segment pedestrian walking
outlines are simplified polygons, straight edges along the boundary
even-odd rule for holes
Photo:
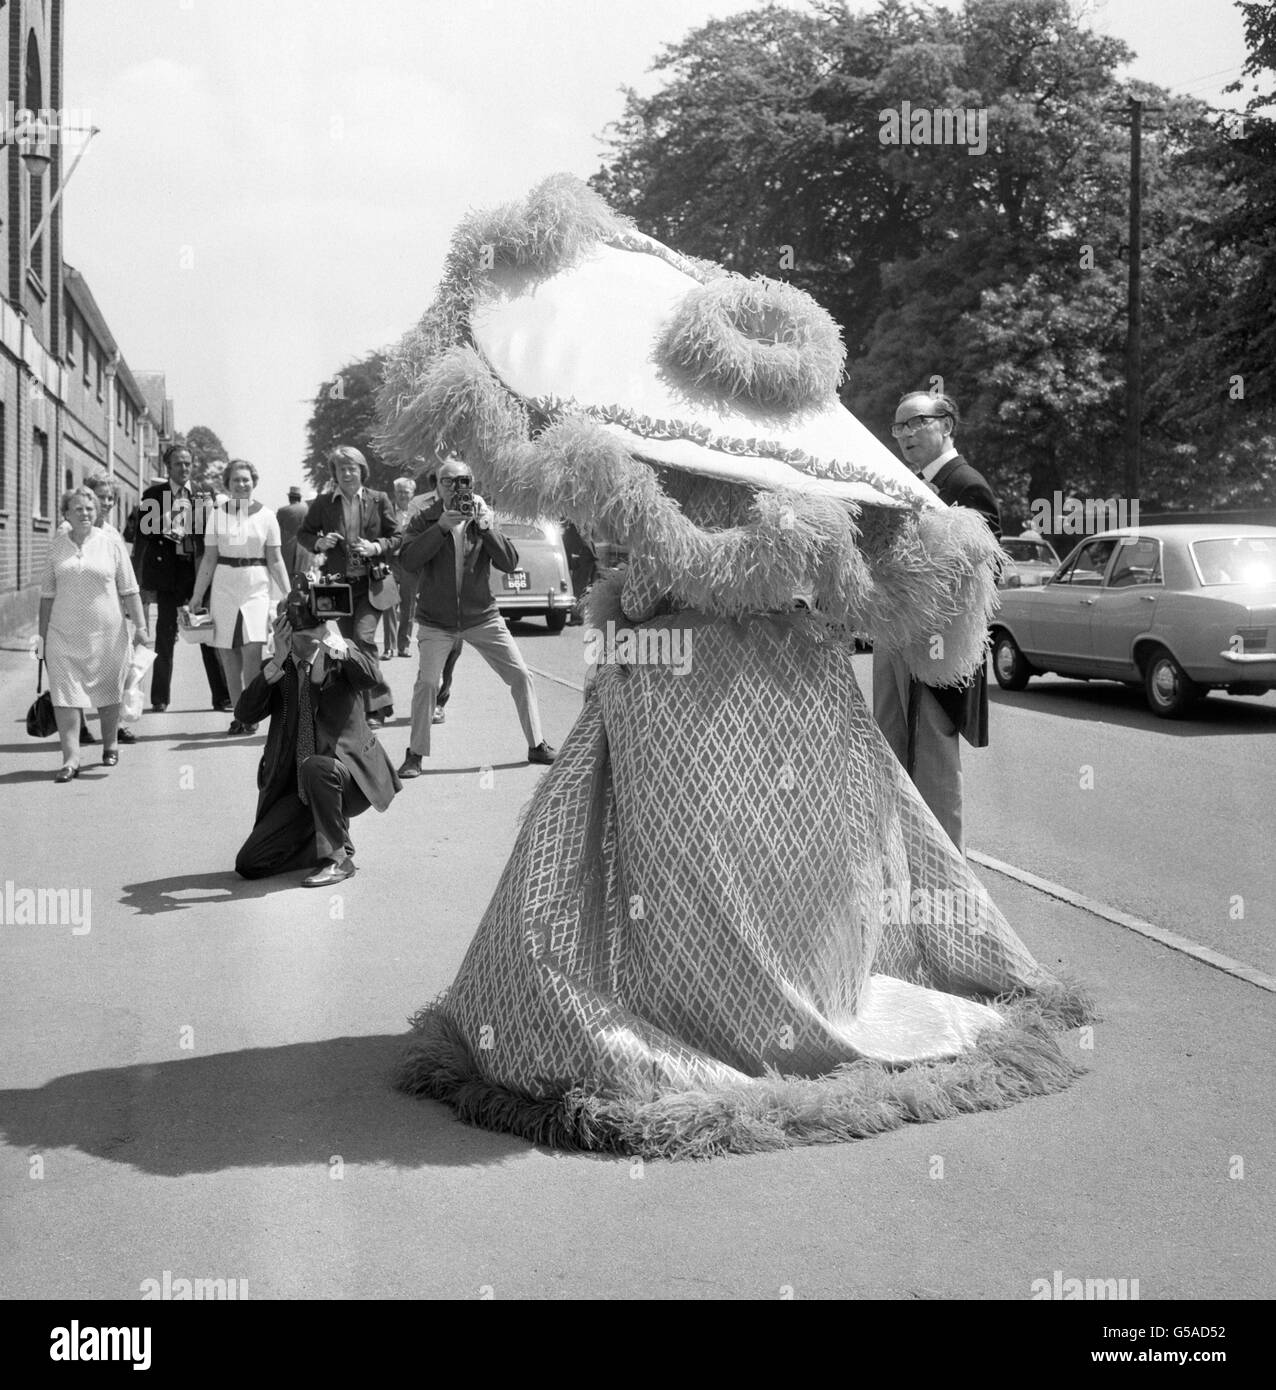
[[[151,679],[151,708],[158,713],[166,711],[170,703],[173,655],[178,633],[178,610],[190,600],[203,550],[202,518],[208,514],[205,505],[196,506],[197,494],[191,482],[192,453],[185,445],[169,445],[163,456],[168,480],[153,484],[143,492],[137,514],[133,561],[144,605],[156,604],[155,648],[156,656]],[[223,668],[210,646],[199,646],[214,711],[230,710],[231,701]]]
[[[236,701],[261,668],[263,648],[270,631],[270,582],[286,597],[291,587],[281,556],[278,520],[274,513],[252,497],[259,475],[254,465],[242,459],[229,462],[223,471],[223,482],[229,494],[228,503],[211,514],[205,534],[205,551],[191,599],[191,609],[200,609],[207,593],[215,628],[214,645],[223,664],[230,693]],[[234,716],[227,732],[232,735],[251,734],[257,730]]]
[[[302,499],[302,489],[294,485],[288,489],[288,503],[277,510],[276,515],[279,523],[281,556],[290,581],[295,577],[299,569],[305,569],[308,559],[307,552],[298,548],[297,537],[309,507]]]
[[[124,614],[134,626],[133,644],[149,645],[151,641],[135,575],[124,546],[105,529],[94,526],[98,503],[91,489],[80,487],[64,493],[60,508],[69,528],[53,534],[42,580],[39,613],[39,636],[49,677],[51,695],[59,736],[62,765],[54,780],[65,784],[79,775],[79,735],[83,710],[96,708],[101,722],[104,767],[118,763],[117,736],[119,713],[130,657],[130,642]]]

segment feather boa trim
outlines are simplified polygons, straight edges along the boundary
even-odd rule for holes
[[[800,490],[757,491],[748,523],[719,531],[700,527],[661,489],[655,471],[604,425],[580,415],[549,422],[503,386],[470,341],[469,318],[488,283],[482,268],[497,262],[551,269],[569,264],[598,241],[633,239],[633,227],[576,179],[558,175],[539,185],[525,201],[466,218],[454,237],[442,283],[431,308],[391,355],[380,399],[385,449],[399,458],[460,452],[495,505],[513,516],[567,518],[585,534],[604,534],[626,546],[680,604],[723,617],[787,610],[797,594],[812,597],[825,616],[900,652],[916,675],[932,686],[958,685],[983,663],[989,621],[996,602],[994,575],[998,547],[978,514],[956,511],[867,508]],[[722,272],[676,257],[702,283]]]
[[[863,1138],[908,1124],[938,1120],[976,1111],[1001,1109],[1026,1098],[1057,1092],[1071,1084],[1084,1070],[1065,1056],[1048,1030],[1054,1020],[1035,1000],[1021,999],[1002,1007],[1003,1027],[986,1032],[973,1050],[953,1059],[894,1067],[866,1060],[845,1064],[819,1079],[768,1073],[743,1085],[705,1090],[600,1095],[578,1086],[542,1098],[485,1079],[463,1037],[446,1012],[446,995],[418,1013],[394,1079],[398,1090],[446,1102],[464,1122],[561,1149],[610,1152],[649,1158],[708,1158],[727,1153],[747,1153]]]

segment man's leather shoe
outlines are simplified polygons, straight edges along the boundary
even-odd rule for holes
[[[432,716],[432,724],[441,724],[445,722],[445,711],[437,706]]]
[[[395,654],[391,648],[386,648],[381,652],[380,659],[383,660],[388,660],[393,658]]]
[[[129,727],[123,726],[118,729],[117,734],[118,742],[124,744],[134,744],[137,740],[136,735]]]
[[[87,745],[94,744],[98,741],[86,725],[82,723],[79,732],[79,741],[80,745]]]
[[[212,707],[215,712],[232,712],[234,707],[232,700],[228,699],[216,702]],[[155,707],[158,709],[166,707]]]
[[[423,776],[422,761],[422,755],[416,754],[409,751],[406,755],[403,764],[397,769],[397,775],[402,779],[409,779]]]
[[[527,758],[528,763],[550,765],[556,760],[556,750],[546,742],[542,742],[533,748],[529,746]]]
[[[162,713],[167,711],[168,705],[165,701],[165,703],[154,703],[151,708],[153,713]]]
[[[370,729],[379,729],[384,727],[385,721],[383,715],[379,712],[374,712],[367,715],[367,723]]]
[[[302,880],[302,887],[323,887],[336,884],[354,875],[357,866],[348,858],[340,862],[328,860],[319,870]]]
[[[397,653],[400,658],[406,658],[410,656],[410,652],[408,648],[402,646]]]

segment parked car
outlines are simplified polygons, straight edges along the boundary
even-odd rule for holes
[[[1023,690],[1032,676],[1048,672],[1084,679],[1108,679],[1142,687],[1151,710],[1160,717],[1182,717],[1213,688],[1237,695],[1263,694],[1276,687],[1276,526],[1185,524],[1103,532],[1080,543],[1044,585],[1005,590],[991,627],[994,672],[1002,689]]]
[[[519,567],[510,574],[500,574],[493,568],[491,578],[494,595],[501,614],[508,620],[531,616],[543,616],[550,631],[562,631],[575,605],[566,553],[558,527],[551,524],[502,523],[501,530],[518,550]]]
[[[1045,539],[1022,538],[1006,538],[1001,541],[1001,546],[1010,563],[1004,564],[998,580],[998,588],[1036,587],[1045,583],[1059,567],[1060,559],[1052,546]]]

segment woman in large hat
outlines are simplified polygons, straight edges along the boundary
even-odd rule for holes
[[[402,455],[459,450],[494,503],[515,516],[560,518],[628,547],[629,562],[590,591],[586,635],[604,659],[556,765],[539,785],[502,878],[453,986],[417,1015],[398,1083],[452,1104],[464,1119],[554,1144],[656,1155],[707,1154],[849,1138],[1063,1088],[1077,1073],[1048,1030],[1086,1017],[1085,999],[1034,961],[920,799],[876,727],[851,670],[856,633],[898,650],[927,685],[959,684],[982,661],[998,551],[980,516],[946,508],[838,403],[844,353],[837,326],[810,297],[787,284],[729,274],[644,237],[577,180],[557,175],[517,204],[469,217],[456,233],[437,300],[392,357],[382,398],[387,439]]]

